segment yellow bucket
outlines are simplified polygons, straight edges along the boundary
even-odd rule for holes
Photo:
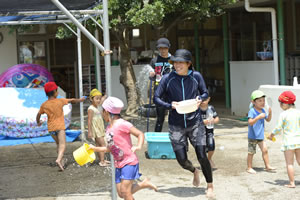
[[[89,146],[87,143],[84,143],[82,146],[73,152],[73,156],[76,162],[81,166],[89,162],[92,163],[96,158],[94,151],[90,149],[91,150],[88,150]]]

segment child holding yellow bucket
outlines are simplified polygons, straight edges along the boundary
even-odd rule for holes
[[[118,195],[122,198],[127,199],[133,199],[133,194],[138,191],[142,189],[147,188],[157,191],[157,187],[151,183],[149,179],[147,178],[141,182],[134,184],[134,180],[140,178],[141,174],[139,172],[139,161],[135,151],[140,150],[144,142],[144,134],[140,130],[135,127],[129,122],[121,118],[120,113],[124,105],[122,101],[115,97],[108,97],[102,104],[103,111],[102,115],[104,120],[109,123],[106,130],[107,147],[96,147],[91,144],[89,148],[97,152],[101,152],[109,151],[113,155],[115,163],[115,178]],[[132,135],[138,138],[137,146],[132,146],[131,136]]]
[[[95,140],[96,146],[99,147],[104,147],[106,146],[104,138],[105,135],[104,124],[99,107],[103,102],[107,96],[106,95],[102,96],[102,94],[99,90],[95,89],[93,89],[90,93],[90,98],[91,104],[88,108],[88,138]],[[99,160],[100,160],[99,164],[101,167],[105,167],[109,165],[109,161],[105,160],[105,152],[99,152]]]
[[[65,124],[64,119],[63,106],[69,103],[77,103],[82,102],[87,98],[83,97],[79,99],[73,99],[57,98],[58,94],[57,90],[58,86],[53,82],[49,82],[44,85],[44,89],[47,96],[48,100],[44,102],[41,106],[39,111],[36,117],[36,121],[39,127],[43,123],[39,120],[42,114],[46,113],[48,118],[47,123],[49,133],[55,141],[57,145],[57,151],[58,155],[56,161],[56,163],[62,172],[64,168],[63,158],[66,146]]]

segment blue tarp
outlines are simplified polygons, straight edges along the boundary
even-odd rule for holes
[[[45,21],[56,20],[56,16],[54,15],[34,15],[30,16],[0,16],[0,22],[7,22],[18,21],[22,20],[29,21],[41,20]]]
[[[0,18],[0,22],[15,21],[21,20],[21,19],[25,17],[23,16],[1,16]]]
[[[18,0],[0,0],[0,16],[0,22],[25,21],[37,20],[46,21],[56,20],[58,19],[57,15],[42,15],[20,16],[17,14],[20,12],[27,12],[50,11],[57,11],[59,10],[54,3],[49,0],[28,0],[24,1]],[[99,4],[101,0],[59,0],[60,3],[64,5],[66,9],[71,10],[81,10],[92,9]]]
[[[13,13],[29,11],[45,11],[60,10],[49,0],[0,0],[0,13],[6,14],[9,13]],[[82,10],[86,9],[91,8],[100,3],[102,1],[100,0],[59,0],[59,2],[65,6],[68,10]]]
[[[53,138],[49,135],[50,136],[46,136],[31,138],[13,138],[5,136],[1,136],[0,134],[0,146],[9,146],[26,144],[43,143],[50,142],[54,142]],[[72,142],[80,135],[81,131],[79,130],[66,130],[66,141],[68,142]]]

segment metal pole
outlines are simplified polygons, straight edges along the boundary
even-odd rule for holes
[[[10,13],[10,15],[19,16],[19,15],[24,16],[41,15],[60,15],[64,13],[61,11],[26,11],[23,12],[14,13]],[[68,10],[70,13],[75,15],[75,14],[79,15],[80,14],[103,14],[103,10]]]
[[[149,129],[149,122],[150,112],[152,101],[151,103],[152,95],[152,82],[153,82],[150,78],[150,82],[149,97],[149,105],[147,109],[147,129],[146,129],[148,133]]]
[[[95,38],[73,15],[57,0],[51,0],[53,3],[54,4],[69,18],[82,32],[99,50],[104,51],[105,49]],[[104,0],[103,3],[104,5]]]
[[[107,0],[103,0],[103,13],[104,11],[103,18],[103,31],[104,43],[105,49],[109,50],[110,48],[110,44],[109,29],[108,12],[108,5]],[[104,58],[105,64],[106,83],[106,90],[108,95],[111,95],[111,63],[110,54],[105,54]]]
[[[83,92],[82,77],[82,62],[81,45],[81,33],[79,28],[77,28],[77,43],[78,61],[78,69],[79,87],[79,98],[83,96]],[[85,141],[84,125],[84,120],[83,102],[80,102],[80,117],[81,133],[81,137],[82,141]]]
[[[101,75],[100,60],[99,51],[95,46],[94,50],[95,54],[96,74],[96,81],[97,87],[99,91],[102,91],[101,80]],[[95,33],[95,37],[98,42],[99,40],[99,33],[97,28],[96,27]]]
[[[229,79],[230,81],[229,72],[229,55],[228,34],[228,29],[227,18],[227,14],[225,14],[222,16],[223,28],[223,32],[224,50],[224,63],[225,81],[225,86],[226,104],[226,108],[230,108],[231,107],[230,96],[230,84]]]
[[[286,85],[286,79],[285,62],[285,46],[284,33],[284,29],[283,10],[282,0],[277,0],[277,8],[278,26],[279,52],[280,72],[280,85]]]
[[[108,4],[107,0],[103,0],[103,29],[104,45],[105,49],[110,49],[109,27],[108,10]],[[105,64],[106,84],[106,93],[109,95],[107,96],[111,96],[112,92],[111,87],[111,65],[110,54],[105,54],[104,58]],[[115,180],[115,173],[114,160],[112,154],[110,154],[111,163],[112,173],[112,200],[117,200],[117,196]]]
[[[68,20],[53,20],[49,21],[14,21],[0,22],[1,27],[3,25],[8,25],[6,26],[13,25],[24,25],[41,24],[55,24],[68,23],[72,23],[72,21]]]
[[[195,23],[194,26],[194,32],[195,48],[195,52],[196,66],[196,70],[199,71],[200,71],[200,65],[199,50],[199,36],[198,27],[198,23]]]

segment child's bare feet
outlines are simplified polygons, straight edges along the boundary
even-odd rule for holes
[[[104,167],[108,167],[109,165],[110,164],[104,161],[103,162],[99,162],[99,166]]]
[[[267,171],[272,171],[277,169],[275,168],[270,166],[264,169]]]
[[[156,186],[152,183],[151,183],[149,178],[145,178],[140,184],[140,185],[142,188],[146,188],[153,189],[156,193],[158,191],[157,186]]]
[[[206,196],[208,198],[214,198],[215,196],[213,193],[213,186],[209,186],[207,187]]]
[[[64,168],[62,163],[61,162],[61,161],[56,160],[56,164],[57,164],[61,171],[64,171]]]
[[[284,185],[285,187],[290,188],[295,188],[295,184],[287,184],[289,185]]]
[[[61,163],[62,163],[63,168],[66,169],[68,160],[69,159],[66,158],[62,159]]]
[[[196,168],[195,168],[193,180],[193,184],[195,187],[199,187],[200,185],[199,170]]]
[[[246,171],[251,174],[256,174],[256,171],[252,168],[247,168],[247,170]]]

